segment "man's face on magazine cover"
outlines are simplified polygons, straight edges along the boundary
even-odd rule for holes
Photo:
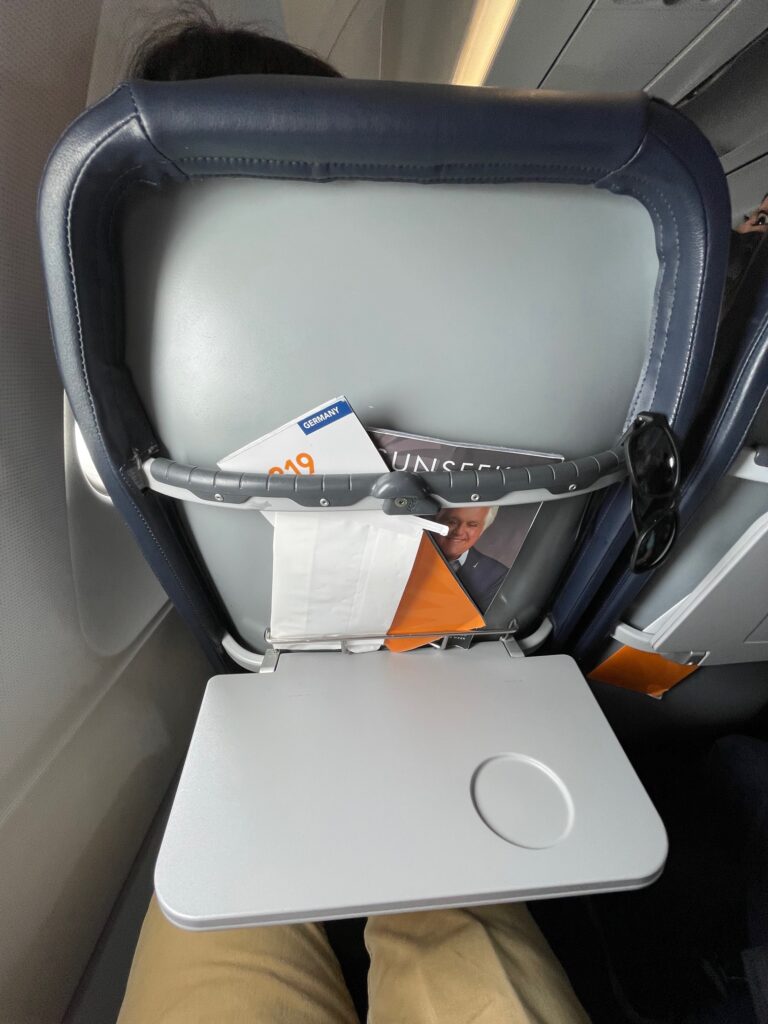
[[[464,507],[460,508],[444,508],[437,517],[438,522],[448,526],[450,532],[445,536],[436,535],[436,540],[446,558],[450,561],[457,559],[476,543],[483,531],[488,513],[488,507]]]

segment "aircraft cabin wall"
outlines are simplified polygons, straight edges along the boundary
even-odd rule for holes
[[[87,484],[78,468],[51,344],[40,269],[35,210],[37,190],[45,160],[59,134],[84,107],[101,6],[97,0],[0,4],[0,37],[3,47],[0,118],[3,160],[0,166],[1,223],[0,290],[0,668],[0,1020],[4,1024],[50,1024],[62,1017],[145,834],[183,754],[208,670],[203,659],[141,558],[133,540],[112,507]]]

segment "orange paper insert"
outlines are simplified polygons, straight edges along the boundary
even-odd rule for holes
[[[671,661],[656,653],[644,652],[625,646],[614,653],[589,673],[588,679],[608,683],[639,692],[658,698],[697,669],[696,665],[682,665]]]
[[[390,628],[390,633],[430,633],[434,630],[436,635],[417,638],[389,639],[384,642],[390,651],[406,651],[422,646],[447,634],[463,632],[484,627],[485,621],[429,537],[425,534],[421,540],[412,571]]]

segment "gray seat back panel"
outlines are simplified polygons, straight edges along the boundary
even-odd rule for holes
[[[367,427],[387,427],[451,439],[579,455],[609,446],[621,432],[647,352],[658,266],[653,225],[646,209],[634,199],[569,184],[423,185],[395,182],[305,182],[226,180],[173,187],[131,202],[124,231],[126,359],[148,413],[172,459],[211,466],[228,453],[334,394],[345,393]],[[271,529],[261,515],[185,506],[191,532],[241,638],[260,650],[269,617]],[[540,612],[536,563],[562,566],[562,556],[544,536],[528,556],[525,580],[515,572],[504,624]],[[574,510],[561,505],[549,518],[573,520]]]

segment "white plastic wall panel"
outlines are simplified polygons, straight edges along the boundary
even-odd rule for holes
[[[330,53],[359,4],[359,0],[276,0],[282,12],[285,37],[295,43],[304,46],[323,59],[327,59]]]
[[[762,32],[768,29],[768,5],[765,0],[736,0],[725,7],[675,58],[646,85],[647,91],[652,95],[666,100],[671,103],[677,103],[734,57]]]
[[[49,742],[38,750],[26,775],[9,800],[4,798],[0,826],[0,1023],[5,1024],[58,1024],[83,973],[148,828],[186,749],[207,669],[180,620],[172,611],[154,624],[126,660],[81,660],[82,677],[90,683],[98,672],[100,687],[89,701],[72,702],[58,722],[52,722]],[[19,687],[36,682],[35,677],[18,675]],[[63,665],[59,681],[69,682]]]
[[[83,633],[69,536],[83,512],[69,507],[65,473],[62,390],[53,355],[39,263],[35,210],[38,184],[45,159],[62,130],[84,106],[100,7],[97,0],[0,4],[0,240],[0,735],[0,1023],[5,1024],[53,1024],[60,1020],[146,830],[183,751],[207,668],[175,615],[156,615],[139,637],[118,653],[96,652]],[[113,590],[122,586],[118,558],[109,581]],[[134,543],[121,526],[123,544]],[[134,618],[133,633],[143,625]]]
[[[343,26],[327,53],[319,54],[346,77],[379,79],[380,75],[380,67],[382,28],[385,0],[366,0],[356,6]]]
[[[768,153],[768,124],[767,129],[758,135],[722,156],[721,161],[723,168],[727,175],[737,172],[743,168],[759,160]],[[764,192],[757,197],[758,202],[762,197]]]
[[[383,22],[381,79],[388,80],[446,83],[451,82],[474,6],[474,0],[452,0],[448,5],[442,0],[387,0]]]
[[[761,484],[728,476],[716,486],[703,508],[682,535],[676,545],[674,555],[654,575],[652,582],[645,588],[632,608],[626,612],[625,621],[636,628],[644,629],[688,596],[693,589],[713,568],[764,512],[768,504],[768,488]]]
[[[167,603],[168,599],[122,519],[115,510],[109,498],[95,491],[86,478],[76,452],[74,440],[74,423],[69,404],[64,400],[65,470],[68,530],[77,611],[83,638],[94,653],[107,656],[120,654],[130,648]]]
[[[673,5],[666,5],[663,0],[648,0],[642,3],[631,0],[596,0],[570,39],[552,69],[543,80],[542,86],[549,89],[609,91],[642,89],[724,9],[732,0],[681,0]]]
[[[768,660],[768,512],[753,524],[684,600],[647,627],[653,650],[676,660],[688,652],[704,655],[707,666]]]
[[[285,38],[329,62],[346,77],[365,78],[378,78],[380,73],[382,26],[386,0],[281,0],[274,0],[282,9]],[[254,23],[252,13],[247,20],[250,24]],[[256,23],[262,29],[264,27],[259,19]]]
[[[560,53],[592,5],[593,0],[519,0],[509,25],[486,77],[486,85],[507,88],[534,89],[539,87],[557,60]]]
[[[695,122],[708,138],[719,155],[730,153],[764,133],[766,128],[765,110],[768,105],[768,76],[765,71],[768,60],[768,35],[757,38],[748,48],[689,99],[680,104],[681,111]]]

